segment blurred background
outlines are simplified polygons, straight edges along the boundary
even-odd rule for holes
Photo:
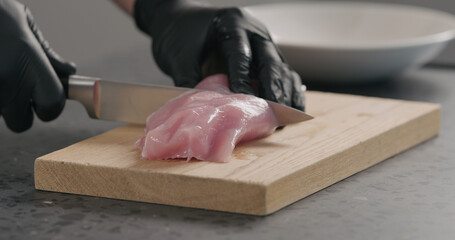
[[[61,56],[77,63],[78,67],[78,74],[101,77],[114,80],[141,82],[152,82],[162,84],[172,84],[171,80],[159,71],[150,54],[150,39],[137,30],[131,18],[122,12],[113,4],[109,1],[71,0],[42,0],[38,1],[26,0],[19,0],[30,8],[43,33],[52,46]],[[426,7],[444,11],[455,15],[455,0],[365,0],[369,2],[381,2],[400,3]],[[277,0],[214,0],[205,2],[220,6],[242,6],[265,3],[282,2]],[[453,41],[433,63],[437,65],[455,65],[455,44]]]

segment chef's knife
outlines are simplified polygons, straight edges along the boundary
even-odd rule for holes
[[[103,80],[99,78],[72,75],[67,79],[62,80],[68,99],[76,100],[82,103],[86,109],[90,117],[100,119],[137,124],[145,124],[147,116],[162,106],[170,100],[188,91],[199,91],[195,89],[164,86],[149,84],[143,84],[119,82]],[[312,119],[313,117],[303,112],[271,101],[267,101],[277,117],[281,127],[282,126]]]

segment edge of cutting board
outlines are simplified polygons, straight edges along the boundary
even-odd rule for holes
[[[144,171],[131,171],[127,173],[121,169],[93,166],[88,168],[82,164],[78,164],[49,161],[39,157],[35,163],[35,188],[39,190],[78,194],[83,195],[161,204],[185,207],[189,207],[257,215],[265,215],[265,197],[266,187],[260,184],[239,182],[235,183],[218,179],[210,179],[202,177],[192,177],[181,175],[155,173],[151,174]],[[166,182],[166,184],[151,187],[145,183],[157,181],[158,177],[161,182]],[[62,179],[63,174],[73,174],[77,171],[79,176]],[[77,180],[79,184],[68,184],[68,181]],[[94,182],[98,183],[100,188],[94,187]],[[115,186],[111,189],[106,189],[106,186]],[[180,186],[177,188],[169,188],[169,186]]]
[[[275,181],[266,187],[266,205],[265,214],[269,214],[327,187],[398,154],[438,135],[440,127],[440,120],[441,110],[440,105],[434,104],[434,109],[405,124],[396,127],[376,136],[348,149],[317,162],[311,166]],[[298,185],[302,183],[306,183],[305,189]],[[338,159],[335,165],[333,159]],[[386,144],[393,142],[397,144]],[[381,151],[376,151],[378,147]]]
[[[110,198],[206,209],[256,215],[268,215],[288,205],[403,151],[437,135],[440,127],[440,105],[425,103],[412,103],[418,105],[419,112],[416,116],[402,124],[397,125],[364,141],[359,142],[352,146],[348,146],[343,150],[313,163],[290,174],[260,182],[215,178],[205,176],[181,175],[170,173],[151,172],[147,169],[143,170],[136,168],[126,170],[121,167],[114,167],[92,164],[85,162],[78,163],[59,159],[58,155],[64,151],[75,151],[73,146],[95,141],[116,131],[119,135],[126,134],[133,126],[124,126],[83,141],[36,159],[35,164],[35,188],[41,190],[70,193]],[[331,94],[311,92],[310,95],[344,96],[348,96],[343,94]],[[151,187],[148,183],[161,182]]]

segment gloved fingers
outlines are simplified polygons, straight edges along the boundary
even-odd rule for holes
[[[76,73],[76,64],[73,62],[67,61],[62,59],[53,49],[49,48],[47,52],[45,52],[52,66],[56,73],[59,77],[68,77],[68,76]]]
[[[194,81],[194,78],[190,76],[182,74],[180,74],[173,77],[173,78],[175,85],[175,86],[179,87],[190,88],[194,88],[197,84],[199,82]]]
[[[283,79],[289,79],[289,84],[290,90],[286,91],[292,93],[291,96],[291,107],[304,111],[305,109],[305,100],[304,93],[302,89],[302,80],[299,74],[294,71],[287,63],[287,62],[279,48],[278,48],[274,45],[277,52],[280,57],[281,60],[283,65],[282,69],[286,72],[286,77]]]
[[[291,73],[292,85],[292,102],[291,106],[302,111],[305,111],[305,101],[304,92],[302,92],[302,82],[300,77],[296,72],[291,69],[289,69],[290,73]]]
[[[201,67],[201,74],[202,78],[203,78],[216,74],[222,73],[227,75],[227,65],[225,60],[223,56],[220,52],[215,49],[206,54],[206,55],[205,59],[203,59]]]
[[[26,7],[25,11],[26,11],[27,22],[31,31],[42,48],[49,60],[51,64],[58,76],[63,77],[67,77],[72,74],[76,73],[76,65],[72,62],[66,61],[59,56],[50,46],[47,40],[43,36],[42,32],[41,32],[36,24],[32,15],[30,11]]]
[[[63,109],[65,101],[65,97],[64,90],[56,71],[63,76],[67,76],[75,72],[74,64],[62,61],[60,57],[50,48],[48,43],[44,38],[35,23],[32,15],[28,9],[25,9],[26,13],[27,21],[31,31],[34,35],[36,39],[31,39],[31,46],[29,48],[28,54],[30,61],[27,66],[28,72],[25,81],[30,81],[35,83],[32,95],[32,105],[37,116],[44,121],[49,121],[55,119],[60,114]],[[55,64],[55,70],[53,64]]]
[[[66,100],[63,87],[49,60],[42,49],[38,48],[30,48],[28,55],[30,60],[26,66],[28,70],[24,81],[34,82],[34,86],[32,96],[32,105],[37,116],[44,121],[49,121],[57,118],[63,109]]]
[[[279,51],[273,43],[269,40],[256,38],[254,41],[255,44],[252,52],[255,54],[255,66],[258,72],[259,82],[260,96],[273,101],[290,106],[297,109],[304,111],[305,107],[305,101],[303,93],[301,89],[302,85],[300,76],[287,64]]]
[[[32,126],[33,122],[33,113],[31,107],[31,103],[29,98],[24,98],[18,94],[14,100],[14,104],[9,105],[3,109],[3,117],[8,128],[17,133],[22,132],[28,129]],[[24,93],[25,89],[21,89],[21,95],[28,95],[30,94]]]
[[[232,91],[236,93],[255,94],[251,85],[250,73],[250,69],[252,57],[249,39],[245,30],[236,24],[235,18],[237,14],[241,13],[233,10],[229,11],[221,15],[217,21],[215,21],[216,26],[215,27],[220,50],[223,55],[227,65],[229,83]],[[230,15],[227,13],[233,14],[235,15]]]
[[[200,69],[199,65],[190,65],[190,63],[180,63],[182,64],[175,65],[173,70],[172,72],[172,76],[175,86],[179,87],[194,88],[201,79]]]
[[[300,76],[286,63],[286,61],[281,52],[271,40],[270,36],[267,33],[253,34],[251,38],[254,60],[254,64],[253,64],[258,72],[260,83],[259,81],[260,96],[270,100],[284,104],[300,110],[304,111],[305,107],[305,100],[304,95],[301,89],[302,85]]]
[[[290,79],[285,79],[288,77],[283,70],[284,65],[273,43],[269,40],[258,37],[252,36],[251,40],[254,59],[252,60],[256,71],[255,75],[258,77],[259,83],[259,96],[266,99],[290,106],[291,104],[291,98],[292,94],[289,87]]]
[[[14,88],[15,91],[10,93],[11,98],[8,98],[3,107],[2,112],[3,117],[8,128],[15,132],[22,132],[30,128],[33,123],[33,114],[31,104],[31,97],[35,83],[33,81],[29,81],[30,75],[30,69],[28,68],[30,60],[25,51],[22,54],[17,56],[17,59],[10,59],[10,61],[15,61],[15,65],[13,68],[21,69],[21,71],[12,71],[4,77],[5,77],[17,80],[13,83],[18,86]]]
[[[175,86],[182,87],[192,88],[197,85],[197,83],[201,81],[201,67],[198,61],[195,60],[195,58],[187,57],[195,55],[189,52],[188,56],[181,56],[179,54],[171,54],[175,52],[170,51],[166,52],[167,47],[160,41],[156,40],[152,42],[152,52],[158,66],[163,72],[171,76]],[[156,60],[160,58],[160,61]]]

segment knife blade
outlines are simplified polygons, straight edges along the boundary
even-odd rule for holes
[[[147,116],[158,109],[170,100],[188,91],[201,91],[196,89],[164,86],[149,84],[128,83],[124,82],[109,81],[98,78],[75,75],[71,75],[66,79],[62,80],[68,99],[77,100],[85,107],[90,117],[99,119],[137,124],[145,124]],[[267,101],[274,112],[281,126],[304,121],[312,119],[313,117],[303,112],[290,107],[273,102]]]

